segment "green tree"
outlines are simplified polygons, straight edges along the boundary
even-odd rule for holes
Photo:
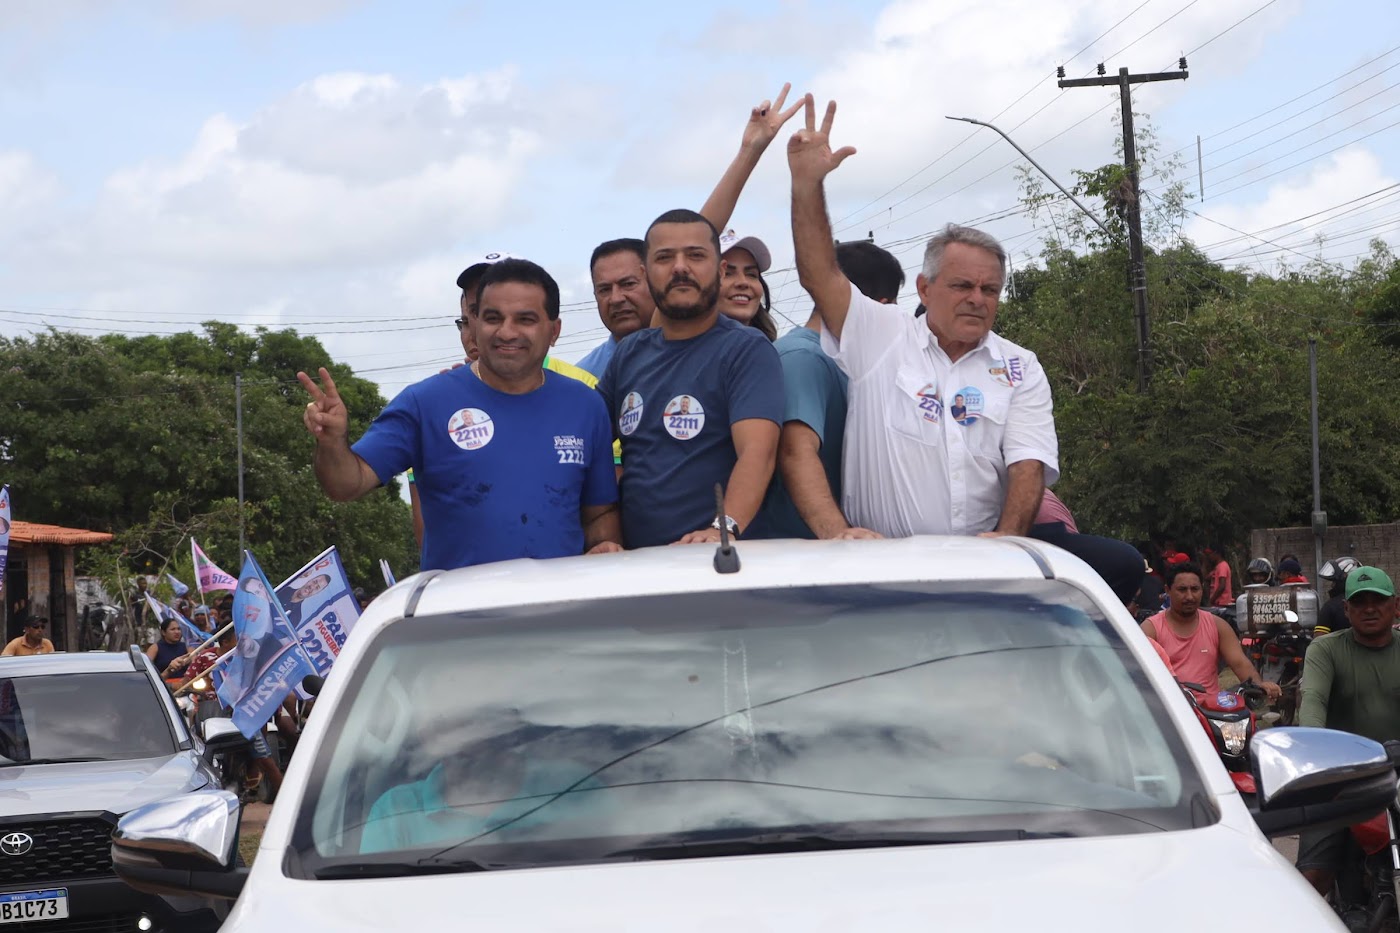
[[[313,443],[300,422],[305,399],[294,372],[326,364],[330,357],[316,339],[288,331],[245,333],[226,323],[209,322],[201,334],[132,337],[110,335],[94,338],[54,330],[29,338],[0,338],[0,395],[9,403],[0,424],[0,462],[26,519],[113,531],[119,538],[112,546],[129,572],[144,569],[145,554],[188,561],[188,546],[181,529],[200,529],[200,543],[222,567],[237,572],[237,521],[227,525],[228,504],[236,501],[238,487],[234,373],[242,373],[247,543],[275,582],[330,543],[338,545],[352,579],[374,589],[382,556],[403,576],[418,566],[408,510],[396,481],[352,504],[333,504],[322,493],[310,468]],[[350,411],[351,435],[362,432],[385,403],[374,385],[339,364],[329,365]],[[88,563],[101,571],[114,563],[100,548],[86,551]]]

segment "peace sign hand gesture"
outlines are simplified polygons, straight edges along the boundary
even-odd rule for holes
[[[830,132],[836,110],[836,101],[829,102],[820,129],[816,128],[814,99],[810,93],[804,96],[805,114],[805,127],[792,136],[788,145],[788,159],[794,183],[820,184],[828,174],[836,168],[847,158],[856,153],[856,148],[848,146],[833,152],[830,145]]]
[[[312,398],[304,410],[304,424],[319,444],[335,443],[343,444],[348,433],[348,411],[338,392],[334,381],[326,368],[322,367],[318,370],[323,388],[318,386],[305,372],[298,372],[298,378]]]
[[[801,108],[802,104],[800,100],[786,110],[782,109],[791,88],[790,83],[785,83],[776,100],[772,102],[766,99],[751,111],[751,115],[743,133],[742,147],[760,152],[764,151],[776,136],[781,127]]]

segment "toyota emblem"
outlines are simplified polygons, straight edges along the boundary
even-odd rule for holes
[[[33,848],[33,838],[28,834],[21,832],[12,832],[0,837],[0,851],[9,856],[21,856],[26,854]]]

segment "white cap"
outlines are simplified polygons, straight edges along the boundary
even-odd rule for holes
[[[767,246],[761,239],[751,236],[739,238],[733,230],[729,229],[722,234],[719,239],[720,253],[721,257],[733,249],[744,249],[752,254],[756,262],[760,273],[766,272],[771,266],[771,254]]]
[[[461,272],[457,278],[456,283],[459,288],[465,288],[465,282],[472,273],[481,271],[483,267],[489,266],[506,259],[518,258],[504,251],[490,251],[479,259],[472,262]]]

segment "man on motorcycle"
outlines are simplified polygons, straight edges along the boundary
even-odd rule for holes
[[[1165,573],[1169,603],[1169,608],[1152,616],[1142,623],[1142,631],[1165,649],[1171,661],[1171,667],[1179,680],[1204,686],[1210,695],[1219,692],[1219,665],[1222,658],[1241,681],[1259,683],[1272,701],[1282,694],[1277,683],[1264,682],[1243,651],[1236,635],[1224,619],[1201,610],[1203,587],[1201,570],[1194,563],[1169,565]]]
[[[1329,633],[1343,630],[1351,626],[1346,617],[1344,590],[1348,574],[1360,566],[1360,562],[1351,556],[1342,556],[1325,562],[1319,572],[1319,579],[1328,586],[1327,593],[1328,598],[1319,610],[1317,623],[1314,630],[1314,637],[1320,637]]]
[[[1400,642],[1395,639],[1392,627],[1397,603],[1393,582],[1386,573],[1375,567],[1359,566],[1346,575],[1345,612],[1351,627],[1314,640],[1306,655],[1298,725],[1345,730],[1377,741],[1400,740],[1400,704],[1396,704],[1393,685],[1400,683]],[[1353,848],[1348,828],[1301,833],[1296,866],[1322,895],[1330,892],[1338,871]]]
[[[1267,558],[1257,557],[1249,562],[1246,569],[1246,586],[1267,586],[1273,584],[1273,566]]]

